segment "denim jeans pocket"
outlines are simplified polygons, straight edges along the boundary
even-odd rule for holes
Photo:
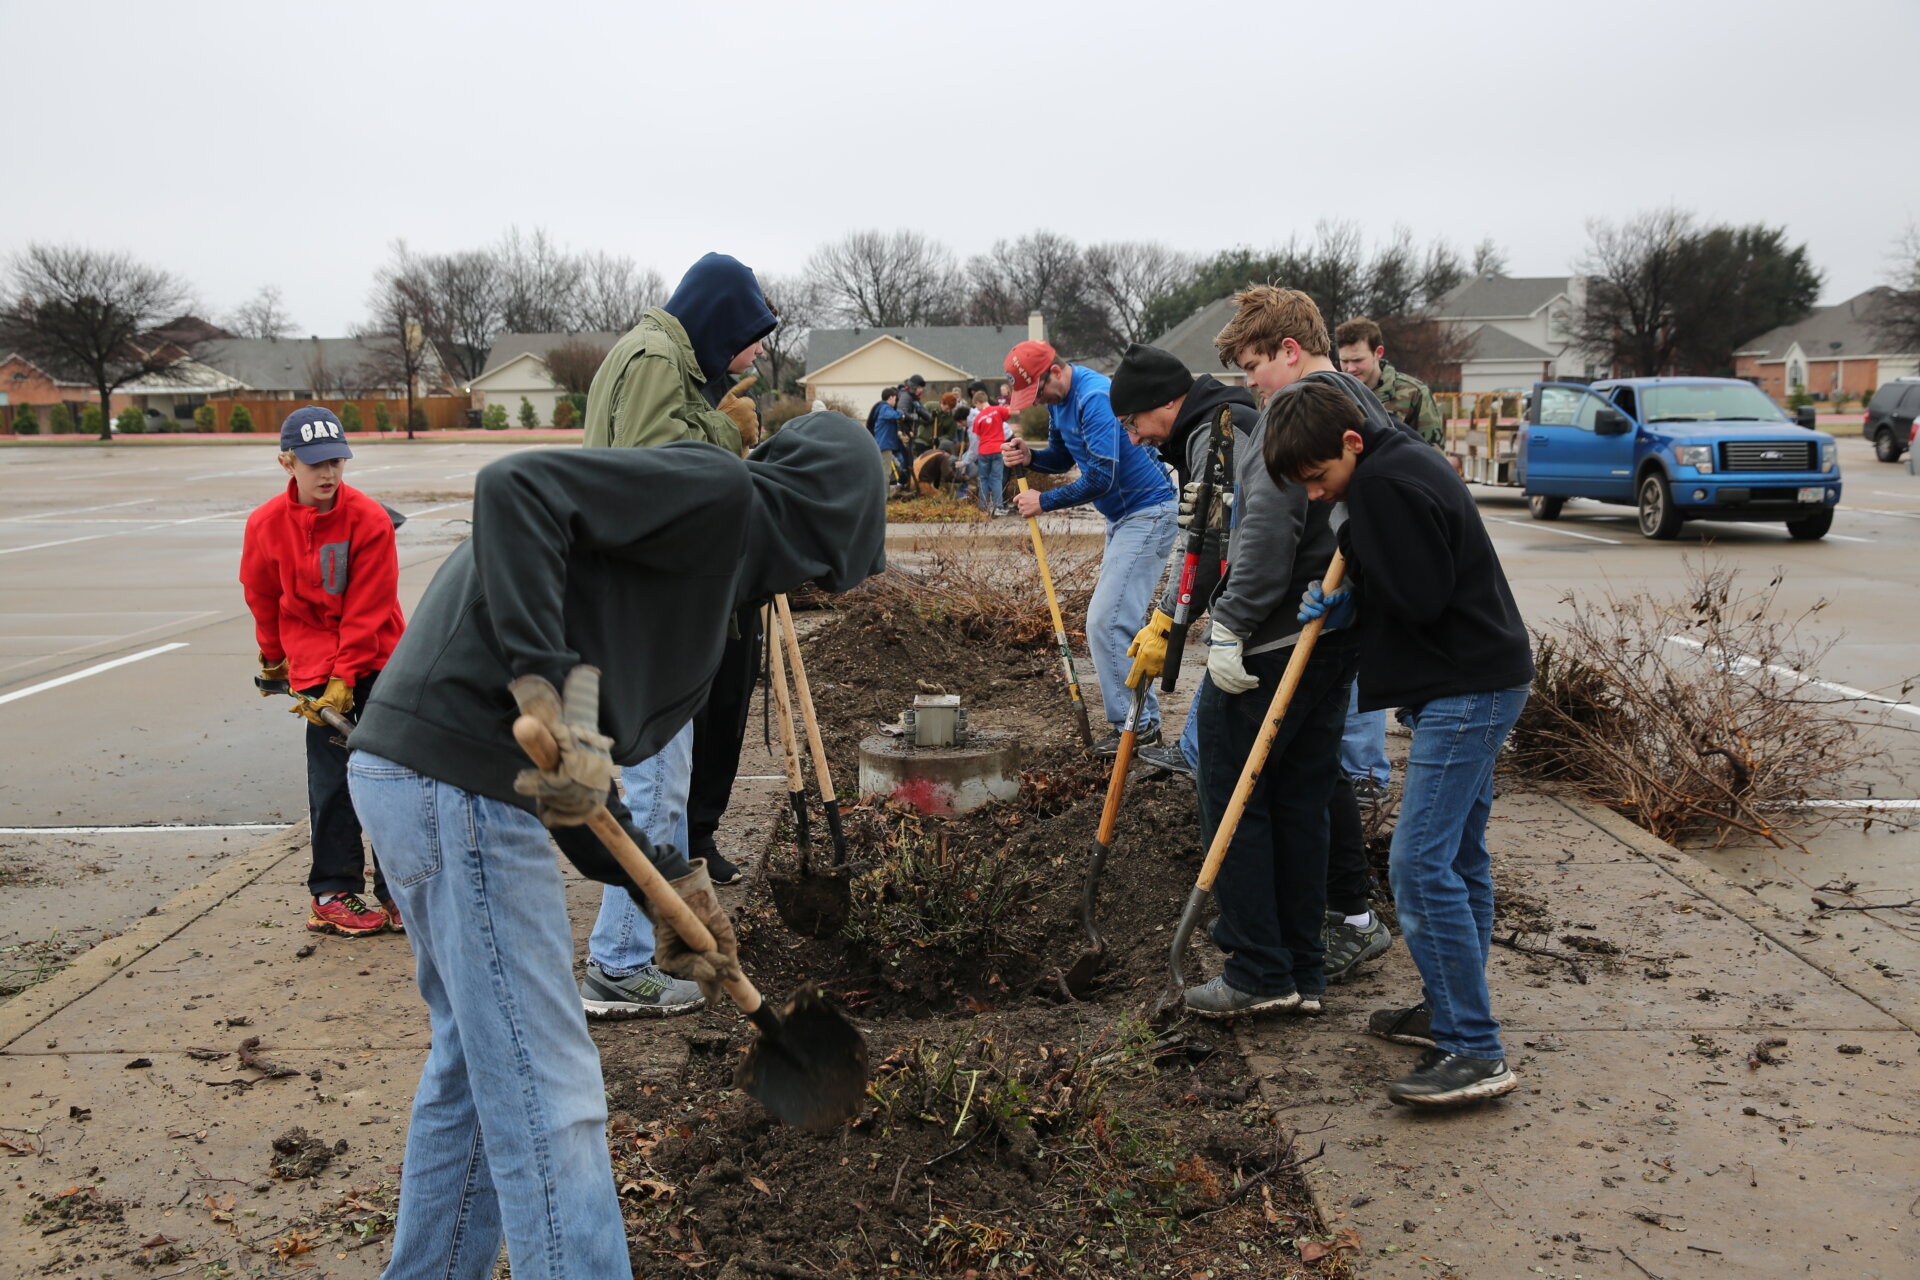
[[[356,754],[349,761],[348,770],[354,805],[367,832],[380,852],[380,865],[385,879],[391,884],[411,887],[436,875],[443,864],[437,805],[440,783],[384,759]]]

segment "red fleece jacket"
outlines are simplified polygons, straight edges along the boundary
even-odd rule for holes
[[[295,689],[323,683],[336,675],[352,686],[365,674],[383,670],[405,625],[397,595],[398,565],[393,522],[378,502],[342,483],[331,511],[324,513],[298,503],[295,484],[290,480],[286,492],[251,512],[246,525],[239,577],[255,621],[258,648],[268,663],[288,658],[290,679]]]

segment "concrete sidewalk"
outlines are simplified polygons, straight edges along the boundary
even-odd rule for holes
[[[1408,1070],[1419,1052],[1364,1035],[1367,1013],[1418,998],[1418,976],[1399,942],[1378,971],[1335,989],[1324,1018],[1261,1020],[1241,1027],[1267,1096],[1301,1132],[1296,1151],[1325,1153],[1306,1169],[1330,1228],[1358,1232],[1357,1273],[1369,1278],[1828,1276],[1862,1279],[1920,1276],[1920,1002],[1913,987],[1860,959],[1831,930],[1801,926],[1611,813],[1577,800],[1507,793],[1496,802],[1490,839],[1501,889],[1536,900],[1545,917],[1520,943],[1577,957],[1577,965],[1496,946],[1491,966],[1495,1012],[1522,1089],[1495,1104],[1451,1114],[1421,1114],[1386,1103],[1384,1083]],[[1773,1064],[1749,1058],[1767,1040]]]

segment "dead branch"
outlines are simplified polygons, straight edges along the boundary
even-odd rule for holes
[[[261,1043],[261,1037],[256,1035],[243,1039],[238,1048],[239,1064],[242,1068],[256,1070],[268,1079],[292,1077],[299,1074],[297,1069],[276,1064],[257,1053]]]

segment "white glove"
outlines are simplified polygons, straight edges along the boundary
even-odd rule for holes
[[[1204,482],[1194,479],[1183,486],[1177,522],[1179,528],[1188,529],[1191,525],[1200,485]],[[1215,512],[1209,515],[1210,524],[1214,527],[1219,527],[1225,523],[1231,512],[1234,494],[1230,490],[1224,493],[1215,492]]]
[[[1211,624],[1207,669],[1209,677],[1222,692],[1235,695],[1250,691],[1258,686],[1258,680],[1246,671],[1243,660],[1244,640],[1217,622]]]

